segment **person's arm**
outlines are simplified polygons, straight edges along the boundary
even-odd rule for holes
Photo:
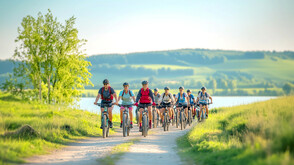
[[[193,103],[196,103],[196,100],[194,95],[193,99]]]
[[[140,89],[137,95],[136,101],[134,102],[138,103],[138,102],[141,97],[141,91],[140,93],[141,89]]]
[[[154,96],[152,91],[153,90],[149,89],[149,96],[151,97],[153,104],[155,101],[154,100]]]
[[[133,96],[131,96],[135,104],[136,100],[134,93],[131,91],[131,95]]]
[[[186,97],[187,104],[189,107],[190,103],[190,100],[188,94]]]
[[[170,92],[172,104],[175,104],[175,100],[172,94]]]
[[[209,98],[211,100],[211,104],[213,104],[212,97],[210,95]]]
[[[160,95],[160,97],[158,101],[158,105],[160,105],[163,100],[163,96],[165,95]]]
[[[101,96],[98,92],[98,94],[94,103],[96,106],[98,101],[99,100]]]

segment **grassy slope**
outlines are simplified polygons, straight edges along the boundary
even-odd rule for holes
[[[76,139],[80,139],[89,136],[101,136],[100,123],[100,117],[96,114],[90,113],[86,111],[79,110],[58,106],[54,106],[42,105],[34,103],[27,103],[10,96],[0,93],[0,163],[16,163],[23,162],[21,158],[31,156],[37,154],[43,154],[54,148],[58,148],[67,143],[72,142]],[[6,132],[15,131],[24,124],[28,124],[41,134],[39,137],[35,137],[23,136],[19,137],[7,136],[2,136]],[[64,126],[69,126],[71,129],[64,129]],[[114,121],[118,121],[118,116],[116,116]]]
[[[251,74],[257,78],[268,79],[280,81],[294,81],[294,73],[292,72],[294,68],[294,60],[284,60],[277,57],[278,61],[274,61],[269,58],[264,59],[236,60],[230,60],[224,63],[211,65],[202,66],[198,64],[188,66],[170,65],[149,64],[141,65],[129,65],[136,68],[140,67],[144,67],[149,69],[153,69],[155,70],[163,67],[172,69],[189,69],[193,68],[195,74],[185,78],[196,78],[199,80],[203,80],[210,76],[217,71],[238,71],[245,72]]]
[[[192,129],[187,135],[178,139],[179,152],[183,159],[190,163],[195,163],[199,165],[204,164],[289,164],[294,164],[294,131],[293,127],[294,123],[294,96],[285,98],[285,97],[253,104],[228,108],[222,108],[214,110],[216,113],[211,114],[209,119],[204,123],[199,124]]]

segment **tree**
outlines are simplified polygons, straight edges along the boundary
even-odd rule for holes
[[[84,89],[84,85],[93,85],[89,79],[91,75],[88,69],[91,63],[85,60],[86,56],[81,48],[86,42],[86,40],[78,38],[78,31],[74,26],[76,18],[72,17],[65,21],[65,24],[61,24],[53,15],[49,9],[46,15],[39,13],[37,18],[30,16],[24,17],[22,21],[21,26],[18,30],[19,35],[15,41],[19,45],[16,49],[13,58],[14,61],[20,61],[18,65],[14,68],[14,76],[22,79],[30,83],[28,87],[32,87],[35,94],[38,93],[38,100],[42,101],[43,97],[49,103],[54,100],[57,103],[69,103],[73,101],[73,97],[77,97],[81,94],[78,89]]]
[[[215,79],[211,79],[209,82],[208,86],[210,86],[208,87],[213,89],[213,92],[214,94],[217,87],[217,83]]]
[[[284,92],[286,95],[290,95],[292,91],[293,87],[293,84],[289,83],[287,83],[282,87],[284,88],[282,88]]]
[[[228,85],[231,90],[231,92],[235,90],[237,87],[237,81],[235,80],[229,80],[228,83],[229,81]]]

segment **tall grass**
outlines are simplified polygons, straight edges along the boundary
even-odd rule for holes
[[[83,138],[87,136],[101,136],[100,123],[100,115],[94,114],[89,112],[56,105],[44,105],[36,103],[28,103],[11,96],[0,93],[0,163],[18,163],[23,162],[22,158],[38,154],[43,154],[54,148],[58,148],[69,142],[73,142],[74,140]],[[22,136],[9,136],[4,133],[15,131],[25,124],[28,124],[38,132],[39,136],[20,135]],[[114,121],[118,121],[118,116],[115,116]]]
[[[179,153],[187,162],[195,164],[215,164],[213,165],[223,164],[294,164],[294,97],[285,97],[276,99],[247,105],[225,108],[214,109],[206,122],[197,125],[186,135],[178,139]]]

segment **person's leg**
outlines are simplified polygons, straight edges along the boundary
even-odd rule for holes
[[[200,111],[199,116],[200,118],[203,112],[202,111],[203,107],[201,103],[200,106]]]
[[[148,110],[149,122],[149,128],[153,127],[152,126],[152,106],[148,106]]]
[[[123,121],[123,115],[124,107],[122,107],[124,106],[120,107],[120,118],[122,124]]]
[[[142,125],[142,116],[143,108],[140,108],[139,111],[140,112],[139,115],[139,121],[141,127]]]
[[[131,124],[133,121],[133,113],[132,112],[133,108],[131,107],[129,107],[129,112]]]
[[[185,108],[185,114],[187,118],[188,116],[188,107]]]
[[[204,105],[206,106],[206,114],[208,117],[209,110],[208,109],[208,105]]]
[[[168,107],[168,110],[170,119],[172,119],[172,111],[171,107]]]
[[[109,119],[111,123],[112,121],[112,114],[113,106],[109,107],[108,109]]]
[[[101,127],[100,127],[102,130],[102,117],[104,110],[105,109],[101,107]]]
[[[161,108],[160,111],[160,116],[162,123],[164,119],[163,117],[164,109],[165,108]]]

